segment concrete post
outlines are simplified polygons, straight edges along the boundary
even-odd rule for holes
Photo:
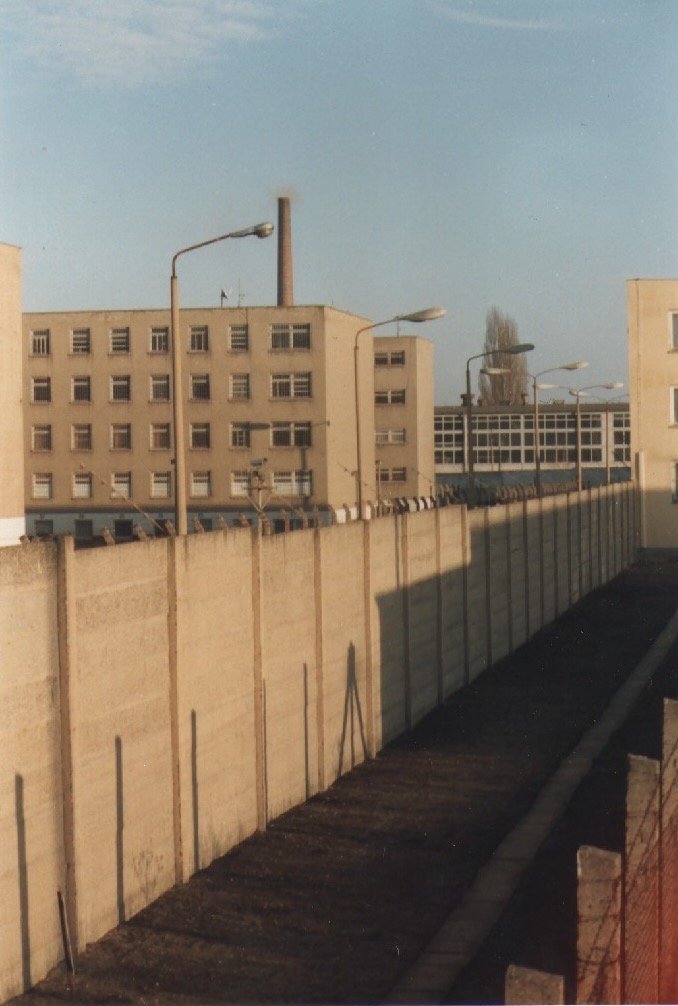
[[[77,645],[73,566],[74,556],[74,544],[71,536],[57,538],[57,630],[59,661],[59,675],[62,797],[63,801],[63,835],[65,868],[64,891],[65,910],[72,943],[76,951],[85,948],[86,936],[79,924],[78,899],[79,859],[77,845],[77,751],[78,737],[77,694],[75,685],[77,680]]]
[[[621,1002],[621,916],[622,874],[621,855],[589,846],[582,846],[577,852],[577,868],[578,878],[577,901],[578,915],[576,999],[577,1004],[604,1004]]]
[[[324,663],[322,607],[323,603],[322,584],[322,530],[317,526],[313,533],[314,561],[315,634],[316,733],[317,743],[317,786],[319,792],[323,792],[325,788],[325,724],[324,701]]]
[[[441,546],[440,511],[437,507],[434,512],[435,548],[436,594],[436,666],[437,700],[438,705],[442,705],[444,698],[444,673],[443,650],[443,615],[442,565]]]
[[[170,747],[171,751],[174,860],[175,883],[180,884],[189,878],[184,876],[182,828],[181,759],[180,740],[178,684],[180,636],[178,592],[179,564],[180,555],[185,555],[186,536],[179,538],[173,536],[166,538],[168,614],[168,649]]]
[[[262,642],[262,539],[258,528],[255,524],[251,531],[252,553],[253,646],[253,695],[254,717],[257,827],[261,832],[267,828],[267,801],[266,782],[267,776],[266,753],[266,715],[263,673]]]
[[[652,759],[630,755],[626,800],[626,823],[624,885],[623,996],[621,1001],[627,1003],[658,1003],[659,935],[659,835],[660,763]]]
[[[413,724],[412,717],[412,691],[410,642],[411,638],[410,627],[410,593],[409,546],[408,526],[409,514],[396,515],[396,521],[400,521],[401,556],[402,572],[401,579],[404,644],[404,712],[406,729],[411,729]]]
[[[660,884],[661,898],[660,921],[660,982],[659,993],[661,1002],[678,1002],[678,701],[665,699],[664,706],[661,777],[661,810],[660,853],[661,875]]]
[[[508,965],[505,981],[505,1006],[520,1006],[527,1003],[552,1004],[556,1006],[561,1006],[565,1003],[564,986],[564,980],[563,976],[540,971],[515,965]]]
[[[363,526],[363,592],[364,626],[365,678],[365,692],[366,698],[365,705],[367,758],[374,758],[376,755],[374,709],[375,705],[374,698],[372,615],[371,558],[371,521],[364,521]]]
[[[461,536],[462,570],[462,580],[463,632],[464,678],[464,684],[468,684],[470,680],[470,655],[468,609],[468,570],[470,558],[468,518],[468,506],[464,505],[461,510],[460,532]]]
[[[491,558],[491,540],[489,518],[489,507],[483,507],[483,542],[485,573],[485,621],[486,655],[487,667],[491,667],[493,663],[492,628],[492,581]]]

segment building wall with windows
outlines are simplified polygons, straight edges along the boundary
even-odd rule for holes
[[[21,252],[19,248],[6,244],[0,244],[0,337],[2,344],[2,365],[0,369],[0,546],[17,544],[25,531],[23,480],[24,458],[22,435],[23,416],[22,409],[21,297]]]
[[[376,472],[379,483],[379,499],[429,495],[435,486],[433,458],[433,422],[434,404],[433,381],[433,345],[429,340],[411,336],[383,336],[374,339],[374,415],[376,458]]]
[[[293,506],[337,507],[355,502],[357,469],[354,334],[367,320],[328,306],[185,309],[181,312],[189,517],[197,517],[208,529],[220,515],[252,509],[252,498],[273,510]],[[131,536],[134,522],[145,523],[130,501],[159,521],[174,517],[171,351],[168,310],[25,313],[23,329],[25,401],[25,494],[30,533],[73,532],[83,540],[107,526],[119,537]],[[410,473],[432,469],[432,346],[412,337],[396,340],[406,354],[406,362],[393,368],[407,394],[406,408],[392,407],[400,427],[408,427],[407,453],[391,467],[404,467],[407,479],[381,497],[409,495],[425,491]],[[374,342],[371,332],[364,332],[359,345],[359,405],[364,432],[361,462],[365,500],[377,499],[375,472]],[[421,436],[428,461],[415,453]]]
[[[579,446],[584,476],[587,470],[628,468],[630,464],[629,405],[619,402],[581,404],[579,445],[577,439],[576,406],[574,402],[550,404],[539,404],[540,454],[543,476],[548,481],[548,471],[562,474],[575,469]],[[475,474],[481,481],[483,474],[496,476],[507,472],[531,476],[535,468],[534,412],[531,406],[482,406],[473,408],[472,427]],[[466,435],[467,412],[463,406],[441,406],[435,408],[435,471],[439,480],[466,472],[468,465],[468,439]]]
[[[634,279],[627,282],[631,427],[631,447],[640,493],[640,546],[645,549],[678,550],[678,279]]]

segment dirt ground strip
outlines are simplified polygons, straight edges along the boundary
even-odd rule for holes
[[[480,866],[530,806],[535,795],[651,645],[678,606],[678,561],[634,567],[589,597],[432,714],[415,729],[321,795],[271,823],[266,833],[258,834],[108,934],[79,957],[73,991],[68,989],[63,968],[55,968],[41,984],[12,1003],[44,1005],[56,1001],[158,1003],[291,1002],[320,1003],[380,1002],[417,957],[468,888]],[[637,716],[643,741],[630,735],[609,745],[623,755],[605,752],[590,780],[581,786],[571,813],[545,846],[484,951],[449,994],[453,1002],[500,1002],[506,963],[515,962],[572,974],[567,949],[574,931],[574,859],[562,850],[583,841],[621,849],[622,761],[628,750],[657,754],[659,739],[652,720],[661,696],[678,692],[674,653],[660,685],[650,685]],[[604,799],[595,777],[605,772]]]

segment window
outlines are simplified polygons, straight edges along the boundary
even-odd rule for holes
[[[111,401],[131,401],[131,377],[128,375],[115,375],[111,377]]]
[[[208,352],[208,326],[191,326],[190,331],[190,352]]]
[[[671,349],[678,349],[678,312],[672,312],[670,315],[670,327]]]
[[[308,496],[312,495],[312,471],[300,470],[293,471],[277,471],[273,473],[272,487],[275,493],[281,496]]]
[[[133,524],[133,520],[126,518],[122,518],[114,520],[114,536],[117,541],[129,541],[133,539],[134,535]]]
[[[405,482],[407,479],[406,468],[400,467],[389,468],[378,465],[377,467],[378,477],[380,482],[385,483]]]
[[[31,331],[31,355],[38,356],[46,356],[50,355],[50,329]]]
[[[248,496],[251,488],[251,477],[249,471],[231,471],[231,495],[237,497]]]
[[[271,349],[276,350],[310,350],[310,324],[273,324],[271,328]]]
[[[33,377],[31,380],[31,398],[33,403],[42,402],[51,402],[51,381],[50,377]]]
[[[72,354],[77,354],[88,355],[91,351],[91,346],[90,331],[87,327],[82,329],[74,329],[71,334],[71,350]]]
[[[71,378],[71,398],[73,402],[91,402],[91,380],[89,376],[76,376]]]
[[[230,426],[230,445],[234,448],[249,448],[250,444],[250,427],[249,423],[232,423]]]
[[[389,366],[404,366],[405,362],[405,351],[402,350],[386,352],[386,351],[375,352],[374,361],[376,367]]]
[[[73,424],[71,427],[71,450],[92,450],[92,431],[91,424]]]
[[[169,329],[166,327],[155,327],[151,329],[150,340],[150,353],[158,353],[167,354],[169,350]]]
[[[384,429],[376,431],[376,445],[397,444],[404,444],[406,441],[406,430],[402,428],[400,429]]]
[[[114,472],[111,476],[111,494],[112,498],[122,498],[127,499],[131,498],[132,492],[132,476],[130,471],[125,472]]]
[[[50,451],[52,448],[52,429],[51,425],[34,425],[32,428],[32,451]]]
[[[91,541],[93,537],[93,520],[80,518],[74,520],[74,536],[77,541]]]
[[[271,374],[271,396],[274,398],[311,398],[311,372],[306,373],[276,374]]]
[[[191,400],[204,400],[206,401],[210,399],[210,379],[208,374],[192,374],[190,378],[191,384]]]
[[[153,450],[165,450],[170,448],[170,423],[162,423],[160,424],[151,424],[150,429],[150,448]]]
[[[678,387],[670,387],[670,422],[674,424],[678,424]]]
[[[110,445],[112,450],[130,450],[132,445],[131,428],[131,424],[126,423],[120,424],[112,424],[110,428]]]
[[[210,447],[210,423],[190,423],[190,446],[194,449],[206,449]]]
[[[52,536],[54,529],[54,521],[51,519],[46,519],[36,519],[34,523],[34,529],[35,535],[39,538]]]
[[[38,499],[51,499],[53,492],[52,473],[34,473],[32,477],[32,497]]]
[[[113,328],[110,334],[110,352],[114,354],[128,354],[130,351],[130,332],[129,328]]]
[[[405,389],[390,389],[388,390],[375,391],[375,404],[379,405],[396,404],[405,404]]]
[[[169,498],[171,494],[171,472],[167,471],[151,472],[151,498]]]
[[[211,496],[211,473],[208,471],[195,471],[191,473],[191,496],[204,498]]]
[[[311,422],[277,422],[272,424],[271,431],[271,446],[278,447],[304,447],[311,446]]]
[[[435,416],[434,427],[435,464],[453,464],[462,465],[464,461],[464,417],[458,414],[443,414]]]
[[[162,375],[152,375],[150,379],[150,393],[151,401],[169,401],[170,397],[170,379],[168,374]]]
[[[229,349],[233,352],[243,352],[248,351],[249,345],[248,324],[232,325],[229,331]]]
[[[229,378],[229,398],[232,400],[245,400],[250,398],[250,375],[246,373],[242,374],[231,374]]]
[[[72,491],[73,498],[91,498],[92,494],[92,477],[91,473],[85,472],[77,472],[73,474]]]

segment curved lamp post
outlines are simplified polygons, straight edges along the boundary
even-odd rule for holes
[[[579,389],[569,389],[569,394],[575,397],[576,401],[575,447],[576,447],[575,457],[576,463],[576,486],[578,491],[582,490],[581,427],[580,398],[587,395],[592,390],[598,389],[611,390],[615,390],[623,387],[623,382],[608,382],[592,385]],[[606,445],[609,437],[609,431],[606,429]]]
[[[466,437],[468,461],[467,465],[468,473],[468,506],[475,506],[475,480],[472,423],[472,400],[470,374],[470,363],[475,360],[484,358],[499,353],[510,355],[516,355],[528,352],[534,349],[534,345],[530,343],[522,343],[500,349],[488,351],[474,355],[466,360],[466,392],[462,402],[466,407]],[[490,368],[483,368],[486,374],[499,374],[505,372],[505,368]]]
[[[187,253],[230,238],[240,238],[254,236],[261,238],[269,237],[275,229],[271,223],[261,223],[252,227],[230,232],[184,248],[177,252],[172,259],[172,265],[170,291],[171,315],[172,375],[175,470],[175,511],[176,533],[180,535],[187,535],[187,504],[183,396],[182,387],[182,349],[180,337],[178,278],[176,272],[177,258]]]
[[[544,370],[533,375],[527,375],[533,382],[533,411],[534,433],[535,471],[535,483],[538,497],[542,496],[541,475],[541,463],[540,459],[541,441],[539,425],[538,389],[554,387],[558,385],[539,384],[538,379],[547,374],[563,370],[573,371],[583,369],[588,366],[588,361],[575,361]]]
[[[361,421],[359,391],[359,369],[358,365],[359,345],[359,338],[362,333],[391,323],[403,321],[415,323],[423,323],[444,317],[447,313],[445,308],[431,307],[426,309],[411,313],[398,315],[363,327],[356,332],[354,344],[354,379],[357,461],[356,473],[357,483],[357,502],[359,518],[363,518],[363,493],[361,443]]]

